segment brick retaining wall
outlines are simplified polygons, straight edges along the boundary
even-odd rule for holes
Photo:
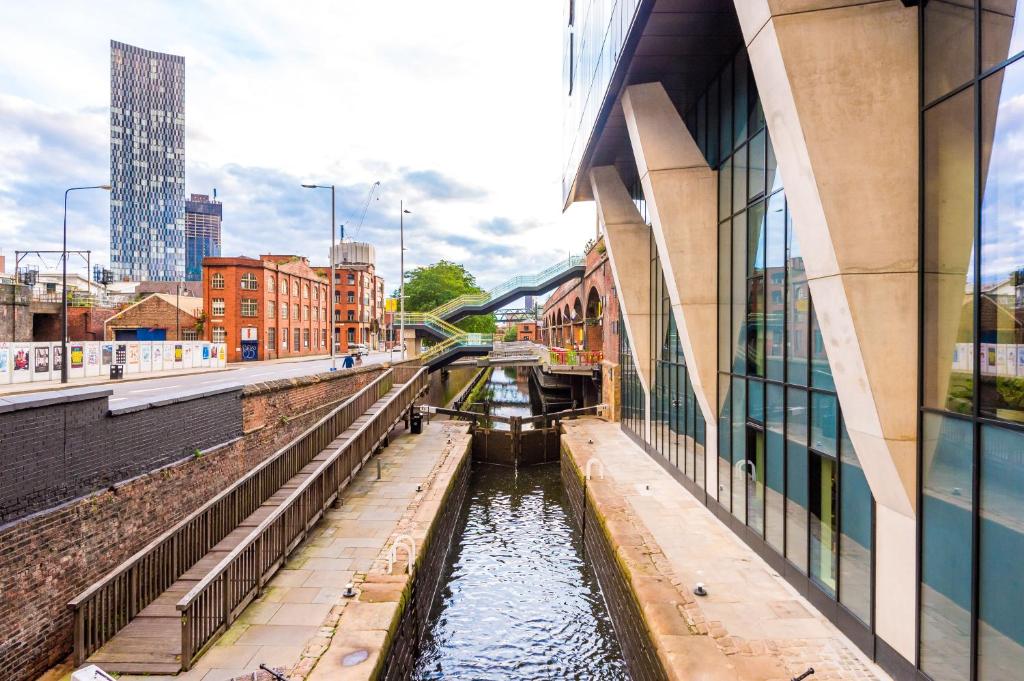
[[[34,679],[67,656],[72,650],[72,618],[67,602],[297,435],[383,371],[383,367],[368,367],[312,377],[279,380],[176,403],[106,416],[106,395],[0,413],[0,423],[19,414],[19,427],[10,431],[20,438],[18,447],[33,447],[32,439],[21,430],[32,427],[37,436],[63,456],[63,438],[53,439],[52,407],[67,413],[69,440],[81,444],[96,428],[107,442],[131,453],[111,458],[114,467],[125,475],[132,473],[130,455],[145,456],[148,447],[160,445],[166,465],[154,466],[140,474],[106,484],[101,490],[0,527],[0,667],[12,681]],[[3,465],[21,453],[3,438]],[[216,437],[221,441],[195,456],[196,442]],[[158,423],[167,414],[175,414],[174,427],[164,427]],[[100,454],[90,469],[103,474]],[[67,451],[78,456],[77,444]]]

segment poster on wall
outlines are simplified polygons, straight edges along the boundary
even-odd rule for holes
[[[137,365],[139,362],[139,347],[137,343],[132,343],[127,345],[127,364],[132,365]]]
[[[190,344],[184,346],[183,351],[183,360],[186,367],[191,367],[193,360],[193,346]]]
[[[148,343],[143,343],[140,348],[140,360],[143,365],[148,369],[151,362],[151,358],[152,346]]]
[[[59,346],[54,346],[52,349],[52,360],[53,372],[62,371],[63,363],[63,349]]]
[[[34,372],[38,374],[43,373],[49,373],[50,365],[49,347],[37,347],[35,350]]]
[[[75,369],[82,368],[84,365],[84,349],[82,345],[70,345],[70,368]]]
[[[155,343],[152,348],[152,360],[154,369],[158,369],[162,368],[163,360],[163,349],[161,343]]]
[[[219,345],[217,351],[217,358],[221,363],[225,362],[226,358],[226,345]]]
[[[88,367],[94,367],[99,365],[99,351],[97,347],[91,344],[86,349],[86,363]]]
[[[9,362],[9,345],[0,343],[0,376],[0,381],[10,371]]]
[[[210,358],[210,346],[204,344],[202,347],[202,359],[207,362]]]
[[[20,347],[15,349],[14,354],[13,369],[16,373],[20,371],[29,372],[30,356],[30,349],[26,347]]]
[[[174,347],[174,362],[182,362],[184,357],[183,350],[183,346],[180,344],[176,344]]]
[[[105,343],[101,346],[101,365],[109,365],[113,363],[113,344]]]
[[[127,360],[127,344],[117,344],[115,350],[115,357],[114,364],[124,365]]]

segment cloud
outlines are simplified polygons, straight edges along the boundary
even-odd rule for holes
[[[505,217],[497,217],[478,222],[475,226],[477,230],[486,234],[503,235],[509,235],[520,234],[537,228],[539,224],[536,220],[530,219],[519,221],[517,222]]]
[[[417,192],[421,199],[442,200],[470,200],[481,199],[487,197],[487,192],[482,189],[464,184],[435,170],[404,171],[402,178],[404,185]]]

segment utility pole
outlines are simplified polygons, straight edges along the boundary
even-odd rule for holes
[[[406,353],[404,331],[405,326],[404,309],[405,294],[404,245],[404,214],[411,214],[411,212],[404,209],[404,200],[400,200],[400,267],[401,271],[400,292],[400,328],[401,358],[403,362],[406,358]]]
[[[331,248],[329,257],[330,263],[330,301],[328,307],[328,329],[331,365],[331,371],[336,371],[336,362],[334,340],[334,315],[335,293],[335,258],[334,254],[336,241],[335,224],[336,214],[335,185],[302,184],[303,188],[320,189],[330,189],[332,205],[331,216]]]

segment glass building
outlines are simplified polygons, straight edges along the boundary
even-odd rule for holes
[[[111,268],[117,280],[181,281],[186,277],[185,197],[185,72],[184,57],[155,52],[111,40],[110,171],[112,189],[110,199],[110,248]]]
[[[592,200],[601,193],[595,169],[612,167],[649,229],[650,280],[619,271],[621,306],[626,286],[645,292],[650,314],[650,348],[630,347],[631,334],[620,334],[620,425],[646,453],[674,472],[682,487],[714,512],[872,659],[895,677],[939,680],[1019,678],[1024,656],[1024,401],[1024,185],[1017,118],[1024,115],[1024,4],[966,0],[865,3],[806,2],[795,15],[764,1],[578,0],[569,4],[565,29],[565,204]],[[703,205],[683,167],[665,159],[694,144],[718,190]],[[700,291],[686,291],[678,253],[690,249],[714,253],[714,274]],[[714,351],[700,352],[699,327],[685,319],[687,296],[715,301]]]
[[[214,190],[214,199],[202,194],[192,194],[185,204],[186,268],[186,281],[202,281],[202,263],[204,257],[217,257],[221,255],[221,229],[223,213],[223,206],[216,198],[216,190]]]

